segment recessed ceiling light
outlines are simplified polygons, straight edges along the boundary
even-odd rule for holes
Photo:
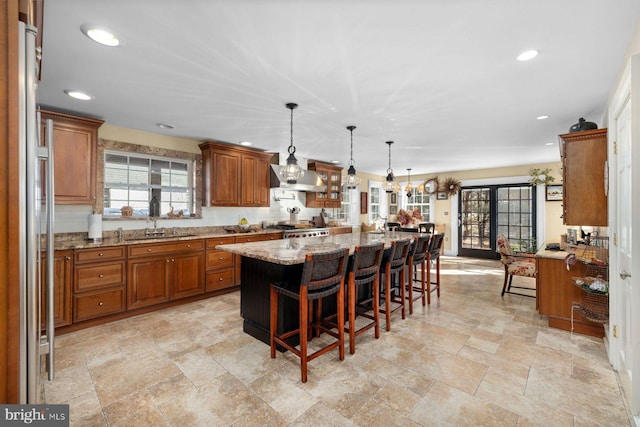
[[[106,46],[113,47],[118,46],[120,43],[119,39],[112,33],[108,30],[91,25],[86,24],[81,26],[81,31],[88,37],[94,41],[98,43]]]
[[[522,61],[526,61],[530,60],[534,58],[538,55],[538,51],[536,50],[530,50],[524,52],[517,56],[517,60]]]
[[[86,93],[80,91],[67,89],[63,91],[65,92],[64,93],[73,98],[76,99],[85,101],[90,100],[94,97]]]
[[[252,144],[251,142],[247,141],[241,141],[239,144],[243,146],[251,146]]]
[[[539,116],[535,119],[540,120],[544,120],[549,118],[549,115],[542,115],[540,116]]]
[[[340,161],[338,160],[332,160],[331,163],[336,164],[340,163]]]
[[[157,123],[157,127],[161,128],[162,129],[174,129],[174,125],[162,123]]]
[[[546,145],[544,146],[551,146],[555,144],[553,142],[549,142],[544,144]]]

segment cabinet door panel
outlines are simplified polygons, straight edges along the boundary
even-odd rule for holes
[[[211,192],[212,196],[211,204],[219,206],[240,206],[239,196],[240,180],[240,159],[238,155],[226,153],[214,150],[212,158],[213,170],[212,174],[213,179],[210,184],[212,188]]]
[[[170,259],[163,257],[157,257],[155,258],[146,258],[129,262],[128,273],[128,308],[133,309],[164,302],[169,300],[169,287]]]
[[[187,254],[175,256],[171,258],[172,268],[171,293],[171,299],[176,299],[198,294],[203,293],[205,289],[204,276],[204,253],[198,253],[196,254]]]
[[[54,324],[56,328],[62,326],[68,325],[72,323],[72,300],[71,293],[72,289],[73,263],[72,251],[68,250],[62,251],[55,251],[54,260]],[[44,329],[47,315],[46,304],[46,298],[41,298],[41,314],[42,328]],[[43,287],[41,295],[45,295],[46,258],[43,255],[42,259],[43,267],[41,271],[42,275],[41,283]]]

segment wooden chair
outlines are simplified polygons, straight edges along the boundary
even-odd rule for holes
[[[344,359],[344,279],[347,267],[348,257],[348,248],[328,252],[311,254],[306,255],[300,283],[278,282],[271,283],[270,290],[270,335],[271,357],[275,359],[277,344],[290,351],[301,359],[301,382],[307,382],[307,363],[333,349],[338,348],[340,361]],[[277,318],[279,294],[299,301],[299,324],[297,329],[277,334]],[[322,321],[322,299],[330,295],[336,295],[337,301],[337,332],[326,327]],[[318,336],[320,331],[327,333],[337,339],[311,354],[307,354],[307,341],[312,339],[312,328]],[[287,342],[288,338],[299,336],[299,350],[293,345]]]
[[[347,274],[348,278],[348,306],[349,326],[344,330],[349,332],[349,339],[350,353],[355,354],[355,337],[374,327],[374,335],[377,340],[380,336],[379,329],[379,280],[380,270],[384,249],[384,243],[370,245],[356,246],[352,257],[351,266]],[[372,296],[358,302],[359,288],[366,285],[370,288],[366,294]],[[356,329],[355,321],[357,316],[365,317],[371,321]]]
[[[387,227],[387,230],[392,231],[397,230],[400,228],[401,224],[398,222],[388,222],[386,223]]]
[[[497,245],[505,271],[504,281],[501,296],[506,293],[535,298],[537,292],[535,282],[533,287],[521,286],[512,286],[513,276],[518,276],[531,278],[535,278],[536,274],[536,267],[535,260],[532,256],[518,255],[514,254],[510,243],[506,236],[500,234],[497,238]],[[533,295],[524,293],[515,292],[511,292],[511,288],[536,291]]]
[[[392,242],[391,254],[388,260],[384,260],[381,269],[385,277],[384,284],[384,289],[385,307],[380,309],[380,312],[385,314],[386,324],[386,330],[390,332],[390,315],[400,309],[402,318],[405,319],[405,279],[406,281],[405,267],[406,261],[411,243],[411,239],[397,240]],[[392,294],[392,287],[394,292],[397,290],[400,294],[399,296]],[[392,308],[392,304],[398,304]]]
[[[427,256],[431,239],[431,235],[427,234],[416,237],[411,247],[408,255],[406,264],[409,270],[409,279],[407,283],[408,296],[407,297],[409,304],[409,313],[413,315],[413,301],[421,298],[423,307],[426,303],[426,295],[427,265]],[[421,272],[421,279],[417,280],[417,274],[418,266],[420,266]],[[419,294],[414,298],[413,293],[415,290]],[[418,287],[413,284],[417,282],[422,285]],[[413,279],[411,279],[411,270],[413,270]]]
[[[431,304],[431,292],[436,291],[438,299],[440,296],[440,255],[445,235],[443,232],[438,234],[433,234],[429,246],[427,264],[428,271],[427,276],[427,304]],[[436,281],[431,281],[431,266],[435,263]]]
[[[432,234],[434,233],[435,225],[434,223],[419,223],[418,226],[418,232],[421,233],[427,233]]]

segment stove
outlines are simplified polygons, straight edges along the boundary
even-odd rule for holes
[[[294,238],[318,237],[329,236],[329,228],[315,228],[305,227],[301,228],[294,225],[288,224],[278,224],[268,227],[276,229],[283,230],[283,239]]]

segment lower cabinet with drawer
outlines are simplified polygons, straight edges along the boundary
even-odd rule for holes
[[[205,285],[204,274],[205,262],[204,239],[184,241],[135,245],[128,246],[127,288],[128,288],[127,303],[129,310],[153,305],[172,300],[200,294],[205,292]]]
[[[79,249],[74,252],[73,308],[73,322],[78,322],[124,311],[126,310],[126,267],[125,263],[126,251],[124,247],[107,247],[95,249]]]
[[[218,245],[231,244],[235,242],[235,237],[231,237],[210,238],[206,240],[206,292],[216,291],[234,287],[236,283],[235,278],[235,259],[232,253],[214,248]]]

